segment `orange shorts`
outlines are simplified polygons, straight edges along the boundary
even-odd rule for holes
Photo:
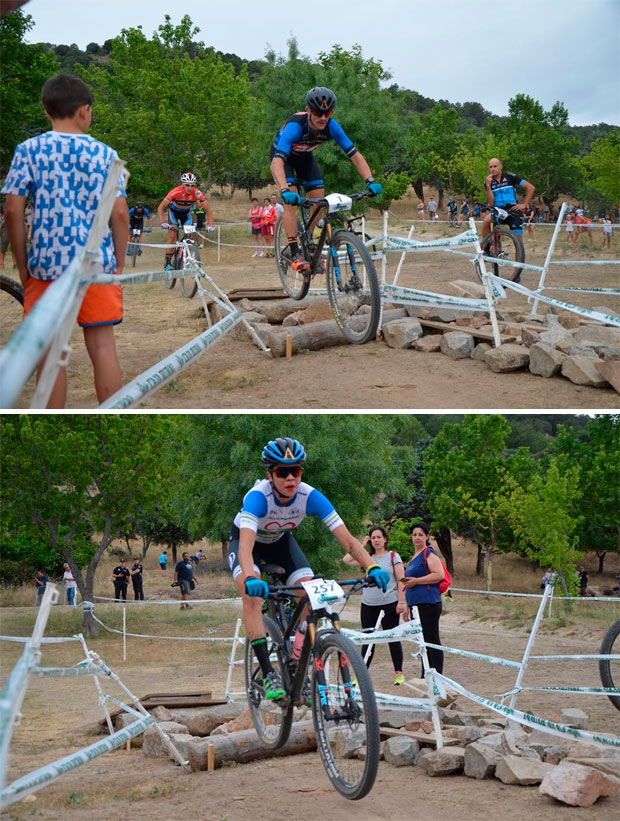
[[[121,323],[123,318],[122,299],[122,289],[120,285],[92,285],[87,289],[77,317],[80,327],[91,327],[105,325],[115,325]],[[24,317],[28,314],[49,286],[53,284],[54,280],[39,280],[29,275],[24,290]]]

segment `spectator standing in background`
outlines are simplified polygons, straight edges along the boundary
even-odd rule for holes
[[[566,233],[566,241],[567,245],[574,245],[575,240],[574,225],[574,215],[572,211],[569,211],[566,217],[566,225],[565,229]]]
[[[417,205],[418,217],[419,220],[424,220],[424,218],[425,204],[423,200],[419,200]]]
[[[255,251],[252,255],[252,257],[257,257],[264,256],[264,252],[262,249],[264,244],[261,231],[262,209],[257,198],[252,198],[251,206],[247,215],[251,225],[251,229],[255,247]]]
[[[432,221],[436,220],[437,203],[432,195],[429,199],[428,204],[429,219]]]
[[[603,232],[603,250],[607,246],[607,250],[611,248],[612,231],[613,232],[611,216],[610,214],[606,214],[604,218],[601,219],[603,226],[602,230]]]
[[[49,579],[42,570],[37,570],[34,579],[34,583],[36,590],[36,607],[40,606],[45,590],[47,584]]]
[[[167,551],[164,551],[160,554],[159,559],[159,563],[160,569],[161,569],[164,576],[165,576],[166,571],[167,567]]]
[[[194,577],[194,573],[192,563],[188,552],[182,553],[182,560],[178,562],[175,568],[175,573],[174,582],[179,585],[182,601],[180,608],[181,610],[188,609],[192,609],[191,604],[187,603],[193,589],[197,581]]]
[[[69,563],[65,563],[63,566],[64,571],[63,575],[63,579],[65,583],[66,596],[66,600],[69,605],[74,606],[76,605],[75,597],[76,595],[76,588],[77,584],[72,574]]]

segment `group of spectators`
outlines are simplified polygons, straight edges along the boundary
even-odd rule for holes
[[[265,197],[261,206],[257,197],[252,198],[251,205],[248,214],[255,250],[251,257],[274,257],[274,241],[275,225],[279,216],[283,213],[284,209],[275,193],[269,197]]]
[[[593,220],[586,215],[583,208],[574,206],[567,209],[565,218],[566,245],[576,246],[580,235],[584,234],[587,236],[589,247],[594,247],[593,236]],[[613,234],[613,223],[611,213],[606,213],[603,217],[599,217],[598,220],[602,225],[603,241],[602,248],[611,249],[611,241]]]

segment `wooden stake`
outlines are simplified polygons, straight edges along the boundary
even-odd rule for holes
[[[289,332],[286,336],[285,349],[285,355],[287,359],[292,359],[292,336]]]
[[[209,743],[207,750],[207,768],[208,772],[213,772],[215,768],[215,745]]]

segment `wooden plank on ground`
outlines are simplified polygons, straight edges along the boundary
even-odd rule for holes
[[[140,703],[146,710],[151,710],[158,706],[163,706],[170,709],[223,705],[228,702],[224,699],[213,699],[210,691],[203,693],[158,693],[148,694],[140,698]],[[110,716],[113,722],[116,717],[125,711],[120,708],[110,713]],[[105,726],[106,722],[105,717],[99,721],[100,726]]]
[[[485,341],[493,342],[493,336],[492,332],[474,328],[470,326],[457,326],[453,324],[425,319],[419,319],[420,324],[424,327],[426,327],[444,332],[458,331],[462,331]],[[517,335],[513,334],[500,334],[500,338],[502,343],[515,341]]]
[[[380,733],[382,738],[388,737],[401,736],[415,739],[419,742],[436,746],[436,738],[434,733],[426,733],[422,731],[412,731],[399,728],[380,727]],[[460,743],[459,740],[450,735],[448,731],[442,731],[443,742],[444,746],[456,746]]]

